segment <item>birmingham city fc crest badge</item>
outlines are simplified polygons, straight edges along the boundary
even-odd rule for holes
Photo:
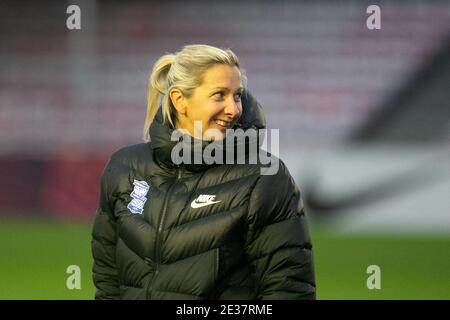
[[[134,188],[130,195],[132,199],[128,205],[127,206],[127,207],[132,213],[137,214],[142,214],[145,202],[147,201],[147,194],[149,190],[150,187],[146,181],[144,181],[134,180],[133,184]]]

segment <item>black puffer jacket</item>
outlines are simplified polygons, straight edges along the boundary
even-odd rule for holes
[[[174,142],[170,141],[170,128],[162,124],[160,111],[150,127],[152,142],[123,148],[112,156],[105,169],[101,181],[101,194],[92,234],[93,274],[97,299],[315,299],[315,281],[311,243],[300,193],[284,164],[280,161],[278,173],[274,175],[260,175],[261,164],[227,165],[187,165],[175,166],[169,158]],[[243,114],[239,121],[242,128],[263,128],[265,125],[261,107],[248,93],[243,98]]]

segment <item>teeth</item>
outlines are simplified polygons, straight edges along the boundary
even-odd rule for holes
[[[228,122],[216,119],[215,122],[219,125],[225,127],[229,127],[230,125],[230,123]]]

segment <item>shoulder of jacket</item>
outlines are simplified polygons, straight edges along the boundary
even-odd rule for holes
[[[274,174],[261,174],[253,187],[249,203],[248,221],[256,228],[288,219],[295,210],[292,210],[292,205],[297,206],[300,198],[300,191],[284,162],[277,157],[278,161],[278,167]]]
[[[128,177],[131,170],[134,174],[145,175],[149,171],[149,167],[153,161],[152,151],[150,143],[141,143],[124,147],[114,152],[109,159],[104,171],[104,175],[110,177],[107,179],[120,179],[120,177]]]
[[[107,193],[118,191],[125,190],[129,187],[129,183],[130,177],[144,176],[148,172],[150,171],[149,166],[152,162],[152,150],[149,143],[142,143],[124,147],[114,152],[108,161],[104,169],[101,180]]]
[[[258,165],[259,169],[259,176],[253,188],[252,193],[265,193],[269,194],[274,191],[278,190],[291,191],[298,189],[293,178],[284,162],[279,158],[273,155],[269,154],[271,158],[270,163],[266,165]]]
[[[116,151],[111,155],[110,159],[111,165],[123,165],[131,167],[135,167],[147,161],[152,158],[152,151],[150,143],[140,143],[137,144],[126,146]]]
[[[274,155],[266,151],[262,163],[257,163],[256,167],[258,168],[260,177],[259,178],[259,182],[276,183],[282,181],[291,180],[291,175],[285,163],[281,159]]]

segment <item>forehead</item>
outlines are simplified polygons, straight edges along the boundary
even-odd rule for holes
[[[241,85],[241,75],[239,70],[236,66],[222,65],[215,65],[207,70],[204,75],[202,85],[200,85],[206,89],[210,89],[218,87],[222,87],[232,89],[238,89]]]

